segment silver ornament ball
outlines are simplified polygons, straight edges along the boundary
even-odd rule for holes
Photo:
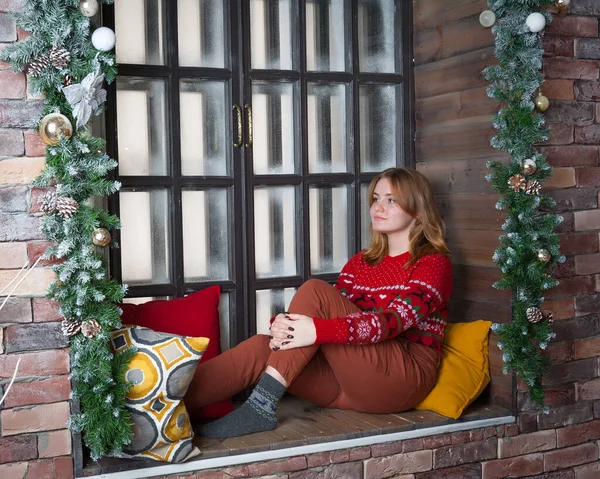
[[[80,13],[86,17],[92,17],[98,13],[99,9],[99,5],[98,0],[80,0],[79,5],[79,9]]]

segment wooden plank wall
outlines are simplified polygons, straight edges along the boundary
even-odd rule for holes
[[[484,319],[499,322],[510,322],[510,294],[492,289],[492,283],[500,277],[498,268],[491,259],[501,233],[504,214],[494,208],[499,197],[485,179],[487,161],[491,159],[506,159],[506,155],[490,147],[490,140],[494,134],[492,119],[499,104],[486,96],[487,83],[481,72],[484,67],[494,62],[494,39],[490,30],[481,26],[478,19],[480,13],[487,8],[487,0],[413,0],[416,122],[416,167],[430,179],[436,194],[441,213],[448,229],[447,237],[454,267],[454,291],[450,306],[450,320],[454,322]],[[512,378],[502,374],[501,356],[494,337],[490,351],[492,385],[488,393],[493,402],[508,407],[512,407]]]

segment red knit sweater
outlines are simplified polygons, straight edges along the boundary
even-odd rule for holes
[[[452,290],[452,265],[447,257],[437,254],[426,255],[406,269],[403,268],[410,256],[409,252],[393,257],[388,256],[377,265],[371,266],[366,263],[360,253],[351,258],[342,270],[335,287],[360,308],[362,312],[336,318],[314,318],[317,337],[315,344],[333,343],[352,344],[364,344],[375,343],[396,337],[401,334],[408,339],[433,347],[441,351],[447,317],[447,304]]]

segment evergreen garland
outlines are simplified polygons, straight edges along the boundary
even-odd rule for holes
[[[494,262],[500,266],[502,277],[493,287],[512,291],[513,318],[511,323],[493,325],[493,330],[499,334],[499,347],[503,349],[504,373],[514,371],[528,386],[531,401],[545,410],[542,377],[550,361],[542,352],[554,335],[551,326],[551,315],[542,313],[543,292],[557,285],[557,281],[548,274],[550,270],[565,259],[559,252],[559,239],[554,228],[563,221],[561,216],[544,212],[555,205],[554,199],[539,193],[542,183],[551,176],[551,169],[544,156],[535,150],[535,145],[549,138],[544,116],[535,110],[534,96],[543,84],[543,76],[541,72],[543,51],[541,43],[543,32],[532,33],[526,24],[527,17],[534,12],[542,13],[549,25],[553,16],[542,8],[555,4],[555,0],[487,0],[497,19],[492,31],[495,36],[495,53],[499,63],[485,68],[484,73],[489,82],[488,96],[500,100],[504,104],[493,120],[497,133],[491,142],[492,146],[509,153],[509,162],[494,161],[487,163],[491,172],[486,177],[502,196],[495,207],[507,212],[500,243],[493,256]],[[526,168],[525,164],[534,166],[533,171]]]
[[[125,407],[125,394],[129,387],[124,376],[125,369],[134,352],[130,350],[113,358],[110,347],[111,329],[120,326],[120,310],[116,304],[122,300],[127,288],[108,278],[104,258],[92,243],[92,232],[97,228],[113,229],[119,227],[119,219],[92,205],[91,199],[112,194],[120,188],[120,183],[108,179],[106,175],[116,167],[116,162],[103,153],[105,143],[103,139],[93,137],[85,126],[75,131],[71,138],[61,137],[58,144],[46,147],[46,166],[33,185],[41,187],[56,186],[56,191],[48,196],[42,208],[47,214],[42,221],[42,230],[46,237],[55,244],[45,252],[45,258],[55,257],[64,260],[53,267],[58,280],[50,285],[48,297],[60,303],[59,312],[63,318],[63,331],[70,336],[71,375],[73,386],[72,398],[79,401],[82,411],[71,416],[69,426],[72,430],[80,431],[93,459],[108,455],[120,455],[123,446],[131,441],[131,418]],[[90,39],[90,19],[79,13],[79,0],[28,0],[23,11],[14,14],[17,24],[31,34],[28,38],[6,47],[0,54],[0,58],[11,62],[15,71],[28,71],[28,86],[34,95],[43,94],[45,99],[44,115],[58,110],[75,125],[74,114],[63,93],[65,84],[81,82],[89,73],[102,72],[109,83],[117,76],[114,53],[95,50]],[[92,113],[100,114],[101,107]]]

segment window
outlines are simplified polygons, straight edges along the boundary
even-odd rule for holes
[[[285,309],[297,287],[310,277],[333,281],[348,258],[369,242],[366,188],[373,176],[383,169],[412,162],[411,57],[410,2],[387,0],[204,0],[117,0],[103,23],[116,28],[119,75],[110,94],[107,121],[109,153],[119,161],[118,176],[124,187],[109,207],[121,217],[122,229],[115,237],[122,247],[112,253],[113,276],[129,285],[130,301],[180,296],[216,283],[222,288],[222,337],[226,347],[267,329],[269,316]]]

